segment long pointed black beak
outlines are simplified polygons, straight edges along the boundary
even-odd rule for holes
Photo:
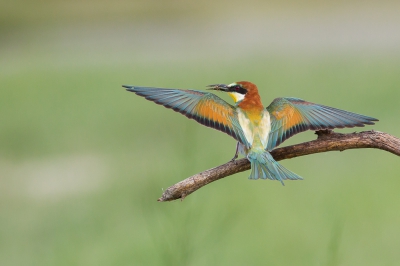
[[[214,85],[210,85],[206,86],[208,87],[208,90],[214,90],[223,91],[227,92],[229,88],[228,87],[226,84],[212,84]]]

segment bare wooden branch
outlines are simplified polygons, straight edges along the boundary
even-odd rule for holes
[[[373,148],[384,150],[400,156],[400,139],[384,132],[372,131],[367,131],[356,133],[343,134],[334,132],[330,130],[322,130],[315,132],[318,136],[317,140],[280,148],[273,150],[271,153],[275,160],[277,161],[306,155],[330,151],[343,151],[348,149]],[[210,183],[230,175],[250,169],[250,162],[245,158],[230,162],[194,175],[186,179],[181,181],[165,190],[158,201],[170,201],[178,199],[183,199],[190,194],[202,187]]]

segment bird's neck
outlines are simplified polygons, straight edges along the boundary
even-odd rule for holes
[[[244,99],[240,102],[239,101],[238,107],[242,109],[243,111],[247,112],[256,113],[261,112],[265,109],[264,108],[262,104],[261,99],[258,93],[248,93]]]

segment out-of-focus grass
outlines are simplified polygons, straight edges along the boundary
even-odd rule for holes
[[[82,30],[79,35],[65,33],[53,34],[53,43],[45,36],[52,25],[30,29],[21,17],[29,21],[36,18],[33,6],[30,13],[19,12],[15,21],[8,16],[1,17],[13,26],[22,23],[26,26],[26,34],[9,34],[0,53],[5,63],[0,65],[0,265],[305,265],[363,265],[396,264],[400,258],[397,248],[400,244],[398,178],[400,167],[397,157],[379,150],[355,150],[312,155],[281,162],[288,168],[304,177],[305,181],[287,182],[284,188],[277,182],[247,180],[248,173],[242,173],[208,185],[181,202],[156,203],[164,188],[186,177],[225,162],[232,157],[236,142],[224,134],[201,126],[186,118],[125,91],[122,84],[202,89],[208,84],[250,80],[258,85],[265,105],[280,96],[292,96],[376,117],[381,121],[369,128],[400,136],[398,101],[400,94],[400,63],[398,56],[359,53],[290,55],[267,53],[227,57],[215,53],[203,58],[205,50],[199,51],[200,56],[174,58],[167,49],[162,53],[143,53],[143,45],[151,42],[122,38],[120,47],[99,33],[93,42],[83,38],[94,32]],[[70,18],[67,12],[57,8],[37,23],[63,23]],[[312,131],[298,135],[287,141],[284,145],[314,139]],[[347,132],[363,130],[359,128],[340,131]],[[164,58],[156,58],[161,54],[169,55]],[[101,13],[92,10],[97,18]],[[10,2],[10,10],[17,7]],[[57,17],[58,11],[66,17]]]
[[[246,172],[217,182],[202,189],[181,202],[161,204],[155,201],[162,189],[187,176],[227,161],[234,151],[235,142],[223,134],[200,126],[171,111],[146,101],[120,88],[123,83],[177,87],[192,84],[196,89],[213,82],[230,82],[239,79],[250,79],[259,84],[265,104],[278,96],[295,96],[377,117],[382,120],[372,128],[400,135],[396,117],[399,77],[393,70],[400,66],[393,60],[366,62],[358,58],[347,59],[329,58],[311,61],[291,60],[287,58],[251,59],[241,62],[245,70],[229,66],[229,59],[223,69],[194,62],[179,65],[161,64],[142,68],[136,65],[107,66],[51,69],[39,68],[0,77],[4,88],[0,99],[2,178],[0,214],[0,259],[4,265],[38,264],[43,265],[123,265],[286,264],[328,264],[333,261],[346,264],[374,264],[378,262],[392,263],[398,260],[399,230],[398,208],[400,199],[397,194],[399,164],[393,155],[376,150],[360,150],[314,155],[283,162],[290,169],[305,177],[304,181],[288,182],[284,188],[277,182],[249,182]],[[292,143],[314,138],[310,132],[293,138]]]

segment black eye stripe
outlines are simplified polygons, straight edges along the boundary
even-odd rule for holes
[[[247,93],[247,90],[245,89],[240,85],[235,85],[231,87],[230,87],[229,91],[230,89],[230,91],[239,93],[244,95],[245,94]]]

